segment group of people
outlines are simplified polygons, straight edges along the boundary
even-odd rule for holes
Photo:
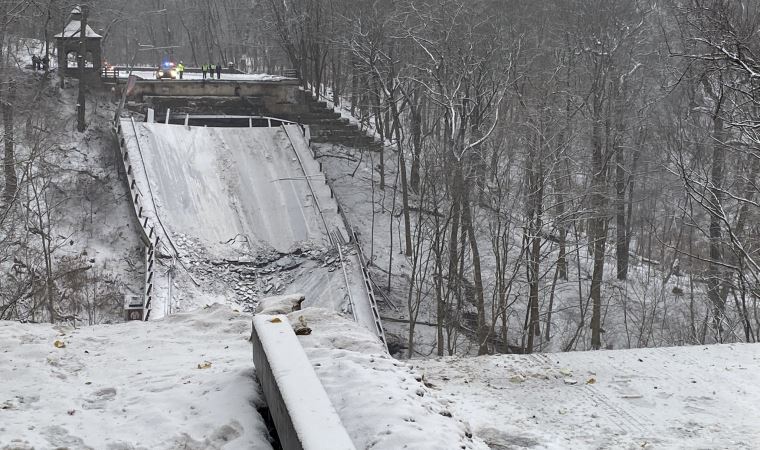
[[[214,79],[214,71],[216,74],[216,78],[220,80],[221,76],[222,64],[211,64],[202,64],[201,67],[204,81],[206,78],[208,73],[210,79]]]
[[[49,60],[48,56],[40,57],[36,55],[32,55],[32,67],[35,71],[39,70],[43,70],[47,71],[49,68]]]

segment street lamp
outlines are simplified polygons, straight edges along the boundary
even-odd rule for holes
[[[115,114],[113,122],[115,126],[119,119],[121,110],[123,109],[126,100],[127,92],[128,91],[134,67],[134,63],[137,55],[139,51],[152,49],[153,45],[141,44],[135,41],[136,45],[135,51],[129,64],[129,69],[128,73],[126,86],[124,86],[122,96],[118,107]],[[117,78],[117,86],[118,84],[118,76]]]

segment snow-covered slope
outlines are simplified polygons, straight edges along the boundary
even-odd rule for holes
[[[433,391],[448,399],[451,412],[470,421],[474,433],[495,448],[511,448],[594,449],[598,448],[721,449],[760,449],[760,344],[725,345],[587,352],[415,360],[415,365],[435,387]]]
[[[132,449],[165,449],[169,448],[206,449],[267,449],[266,428],[255,407],[264,403],[254,376],[250,342],[250,316],[236,313],[220,304],[188,314],[178,314],[156,322],[132,322],[75,329],[4,321],[0,321],[0,448]],[[66,347],[56,348],[55,342],[63,343]]]

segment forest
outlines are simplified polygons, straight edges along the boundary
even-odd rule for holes
[[[103,53],[111,63],[156,65],[164,54],[193,67],[211,61],[252,73],[297,70],[304,89],[355,117],[363,127],[387,145],[377,149],[356,149],[357,157],[373,158],[371,187],[384,194],[377,210],[389,217],[395,240],[386,254],[367,249],[379,286],[397,280],[387,294],[403,302],[408,323],[407,354],[415,352],[415,326],[424,319],[434,324],[436,355],[461,353],[461,335],[470,333],[473,353],[553,351],[757,341],[760,330],[760,261],[757,256],[760,154],[760,4],[751,0],[436,0],[142,0],[136,1],[90,0],[90,26],[104,38]],[[33,106],[44,86],[19,78],[19,38],[47,41],[64,26],[71,4],[56,0],[37,1],[3,0],[0,29],[4,157],[0,263],[0,318],[20,318],[13,304],[38,298],[43,317],[65,319],[66,314],[55,311],[61,277],[50,258],[56,245],[48,232],[55,204],[39,204],[51,166],[14,155],[15,142],[41,156],[53,137]],[[393,259],[407,261],[405,274],[393,268]]]

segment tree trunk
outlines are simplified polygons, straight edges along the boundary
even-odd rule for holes
[[[714,309],[714,320],[716,328],[719,332],[722,328],[721,324],[725,311],[725,301],[721,291],[722,272],[721,267],[722,257],[721,244],[722,238],[721,215],[722,204],[724,195],[722,191],[724,175],[725,157],[723,145],[724,139],[723,121],[717,111],[713,118],[713,138],[715,142],[713,147],[710,188],[711,200],[710,198],[709,253],[711,262],[708,269],[708,297]]]
[[[592,332],[591,345],[593,349],[599,349],[601,345],[601,286],[603,277],[604,261],[607,233],[606,190],[607,186],[605,172],[606,172],[602,138],[602,120],[601,116],[602,100],[598,97],[601,95],[598,91],[594,96],[592,135],[592,163],[591,210],[594,215],[591,219],[589,232],[592,241],[590,246],[593,250],[593,267],[590,294],[593,305],[592,309],[591,326]]]
[[[422,127],[421,123],[422,119],[420,97],[415,91],[410,102],[410,122],[412,142],[412,157],[410,177],[410,187],[415,193],[419,192],[420,176],[420,160],[422,139]]]
[[[538,295],[539,297],[541,230],[542,226],[543,192],[543,167],[541,150],[542,146],[540,135],[536,135],[533,140],[533,147],[529,156],[528,169],[528,218],[529,224],[527,228],[528,238],[526,244],[530,247],[526,254],[528,258],[526,267],[527,271],[529,288],[529,311],[526,323],[527,342],[526,349],[527,354],[533,352],[535,336],[540,336],[539,309]]]
[[[441,245],[442,231],[436,218],[436,226],[433,245],[435,253],[435,279],[434,279],[436,294],[436,320],[437,342],[437,356],[441,357],[444,356],[444,327],[446,320],[446,305],[443,294],[443,267],[441,254],[443,249]]]
[[[405,159],[402,148],[399,143],[399,166],[402,188],[402,204],[405,233],[405,254],[407,257],[412,255],[412,241],[410,221],[408,185],[407,180]]]
[[[386,137],[384,134],[384,128],[382,124],[382,116],[380,112],[381,108],[381,97],[379,91],[379,82],[375,80],[375,76],[369,76],[368,78],[372,83],[372,90],[371,94],[374,109],[375,125],[376,130],[380,133],[381,140],[379,169],[380,173],[379,188],[384,191],[385,185],[384,141]]]
[[[638,169],[638,165],[641,154],[640,146],[644,144],[646,131],[645,130],[641,130],[635,147],[633,151],[631,169],[630,173],[627,180],[628,200],[627,198],[626,241],[627,248],[630,254],[630,246],[632,235],[632,229],[633,195],[635,187],[635,175]],[[641,234],[638,239],[641,240]]]
[[[627,235],[628,228],[626,222],[626,203],[625,199],[626,187],[625,158],[623,142],[624,121],[622,108],[624,107],[623,99],[618,98],[616,104],[616,134],[614,137],[614,149],[616,170],[615,171],[615,187],[616,195],[615,199],[616,219],[616,245],[617,279],[622,280],[627,279],[627,275],[629,262],[629,239]]]
[[[460,224],[460,196],[458,190],[457,183],[454,183],[451,194],[451,233],[450,231],[448,254],[449,260],[448,271],[447,294],[445,297],[445,303],[448,304],[452,297],[457,300],[456,302],[459,306],[459,288],[461,275],[459,269],[459,263],[458,239]],[[451,324],[452,320],[448,311],[445,314],[447,324]]]
[[[557,268],[559,278],[567,281],[568,277],[567,272],[567,266],[566,243],[567,234],[566,221],[564,217],[565,213],[565,206],[564,204],[565,198],[563,190],[566,185],[562,179],[564,175],[562,170],[558,168],[554,185],[557,204],[556,209],[557,209],[558,253]]]
[[[410,222],[408,185],[406,169],[406,162],[401,139],[400,126],[400,115],[397,109],[395,98],[390,97],[391,108],[390,108],[395,120],[395,134],[398,152],[398,169],[400,173],[402,188],[402,212],[404,221],[405,239],[405,256],[412,256],[412,234]]]
[[[459,184],[462,190],[462,225],[467,231],[468,239],[470,243],[470,249],[472,253],[473,271],[474,285],[476,293],[477,327],[476,334],[478,341],[478,355],[483,355],[488,354],[488,344],[489,328],[485,316],[485,306],[479,249],[475,234],[467,187],[464,183],[461,167],[458,166],[456,176]]]
[[[14,136],[14,121],[15,81],[11,79],[8,83],[8,86],[4,100],[2,104],[4,131],[4,167],[5,183],[3,193],[3,200],[6,206],[10,206],[14,199],[18,186],[15,163]]]

